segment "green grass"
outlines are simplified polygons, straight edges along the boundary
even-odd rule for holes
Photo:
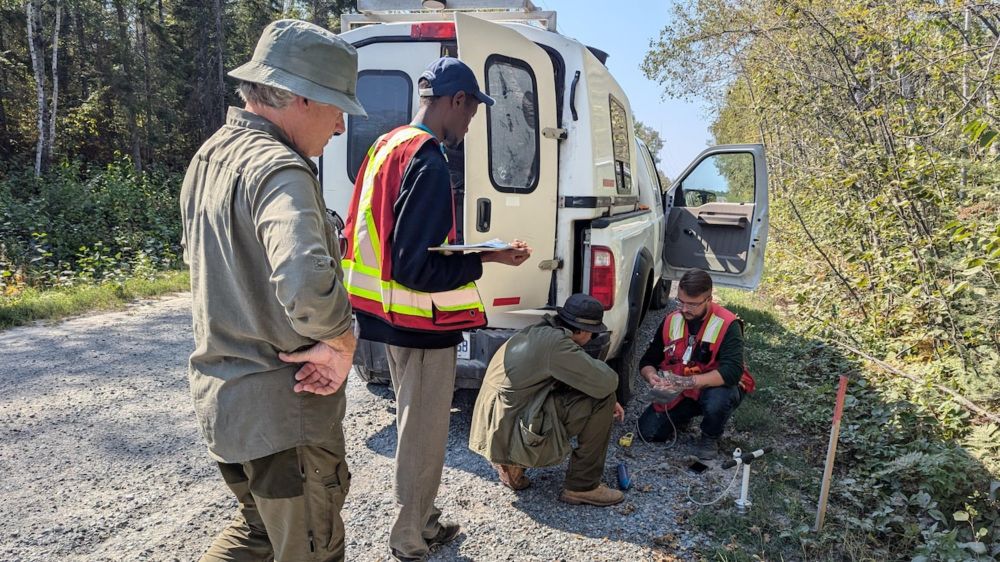
[[[769,303],[752,294],[734,291],[720,291],[719,301],[746,321],[746,350],[750,370],[757,382],[757,391],[740,405],[731,422],[733,427],[723,445],[729,449],[738,445],[745,451],[770,446],[776,451],[752,465],[750,497],[753,504],[748,514],[738,513],[731,498],[698,510],[691,521],[703,531],[712,533],[715,547],[701,553],[704,559],[721,561],[780,560],[870,560],[879,555],[866,537],[839,522],[836,514],[828,510],[824,531],[818,534],[811,531],[816,515],[816,506],[834,404],[829,389],[837,375],[827,360],[817,362],[815,342],[789,332]],[[807,419],[798,414],[809,410],[814,414]]]
[[[783,314],[762,295],[719,290],[719,301],[746,321],[746,355],[750,370],[757,381],[757,392],[747,397],[736,411],[722,447],[750,450],[771,446],[775,451],[752,465],[750,499],[754,503],[748,514],[737,513],[732,497],[694,512],[690,520],[712,538],[712,546],[700,553],[704,560],[732,561],[755,560],[991,560],[1000,528],[1000,494],[990,482],[1000,482],[998,430],[994,424],[974,423],[957,406],[950,419],[932,408],[942,398],[922,396],[921,388],[842,354],[839,350],[808,334],[809,322],[799,317]],[[841,373],[850,379],[823,531],[813,532],[838,382]]]
[[[122,283],[109,283],[82,285],[66,288],[41,290],[27,289],[11,297],[0,297],[0,329],[7,328],[39,320],[53,320],[97,310],[109,310],[122,308],[125,304],[139,298],[189,290],[189,273],[185,271],[166,271],[152,278],[131,278]]]

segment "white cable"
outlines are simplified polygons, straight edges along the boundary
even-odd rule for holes
[[[672,428],[672,433],[673,437],[670,443],[664,447],[668,449],[675,446],[677,439],[677,429],[669,414],[669,412],[665,412]],[[642,434],[640,429],[639,422],[639,418],[637,418],[635,424],[636,422],[636,432],[644,443],[650,444]],[[641,413],[640,416],[641,419]]]
[[[739,473],[739,469],[743,466],[742,463],[737,463],[733,478],[727,487],[725,488],[720,496],[714,500],[706,503],[700,502],[694,499],[691,495],[691,491],[693,488],[693,484],[688,487],[687,494],[687,499],[693,503],[702,506],[708,506],[719,502],[727,495],[735,482]]]

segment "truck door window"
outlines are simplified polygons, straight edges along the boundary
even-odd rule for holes
[[[347,132],[348,136],[347,161],[347,173],[352,183],[356,180],[359,169],[369,149],[379,136],[409,122],[412,114],[412,83],[408,74],[402,71],[386,70],[363,70],[358,74],[357,89],[357,97],[368,113],[367,119],[363,117],[348,116]]]
[[[612,137],[617,193],[622,194],[632,193],[632,180],[630,166],[630,148],[631,140],[628,135],[627,114],[622,104],[612,96],[609,95]]]
[[[536,93],[537,87],[535,77],[529,65],[523,61],[494,54],[486,60],[486,93],[496,100],[495,106],[486,108],[491,182],[498,191],[512,193],[530,193],[537,185],[539,173],[539,148],[537,100]]]
[[[754,164],[752,154],[746,153],[714,154],[702,161],[682,182],[680,187],[684,195],[685,207],[696,207],[709,203],[751,203],[755,202],[754,183]]]

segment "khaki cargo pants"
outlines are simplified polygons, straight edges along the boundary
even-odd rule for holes
[[[445,457],[457,361],[455,346],[442,349],[416,349],[388,345],[387,350],[389,370],[397,402],[397,433],[396,466],[394,488],[396,502],[399,510],[391,530],[389,542],[391,548],[406,557],[421,558],[428,553],[427,540],[434,537],[441,529],[439,521],[441,512],[434,504],[441,480]]]
[[[243,463],[219,463],[219,468],[226,483],[239,500],[239,512],[236,518],[217,538],[202,558],[202,562],[256,562],[343,561],[345,529],[340,514],[351,483],[342,443],[336,451],[314,446],[302,446]]]

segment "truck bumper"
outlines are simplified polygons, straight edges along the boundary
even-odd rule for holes
[[[479,389],[488,365],[496,351],[518,330],[510,329],[483,329],[467,332],[469,339],[468,358],[457,359],[455,388],[466,389]],[[369,382],[388,384],[390,380],[385,344],[361,339],[358,343],[353,363],[367,372]],[[594,357],[604,360],[610,347],[610,333],[606,332],[595,337],[585,346],[585,350]]]

